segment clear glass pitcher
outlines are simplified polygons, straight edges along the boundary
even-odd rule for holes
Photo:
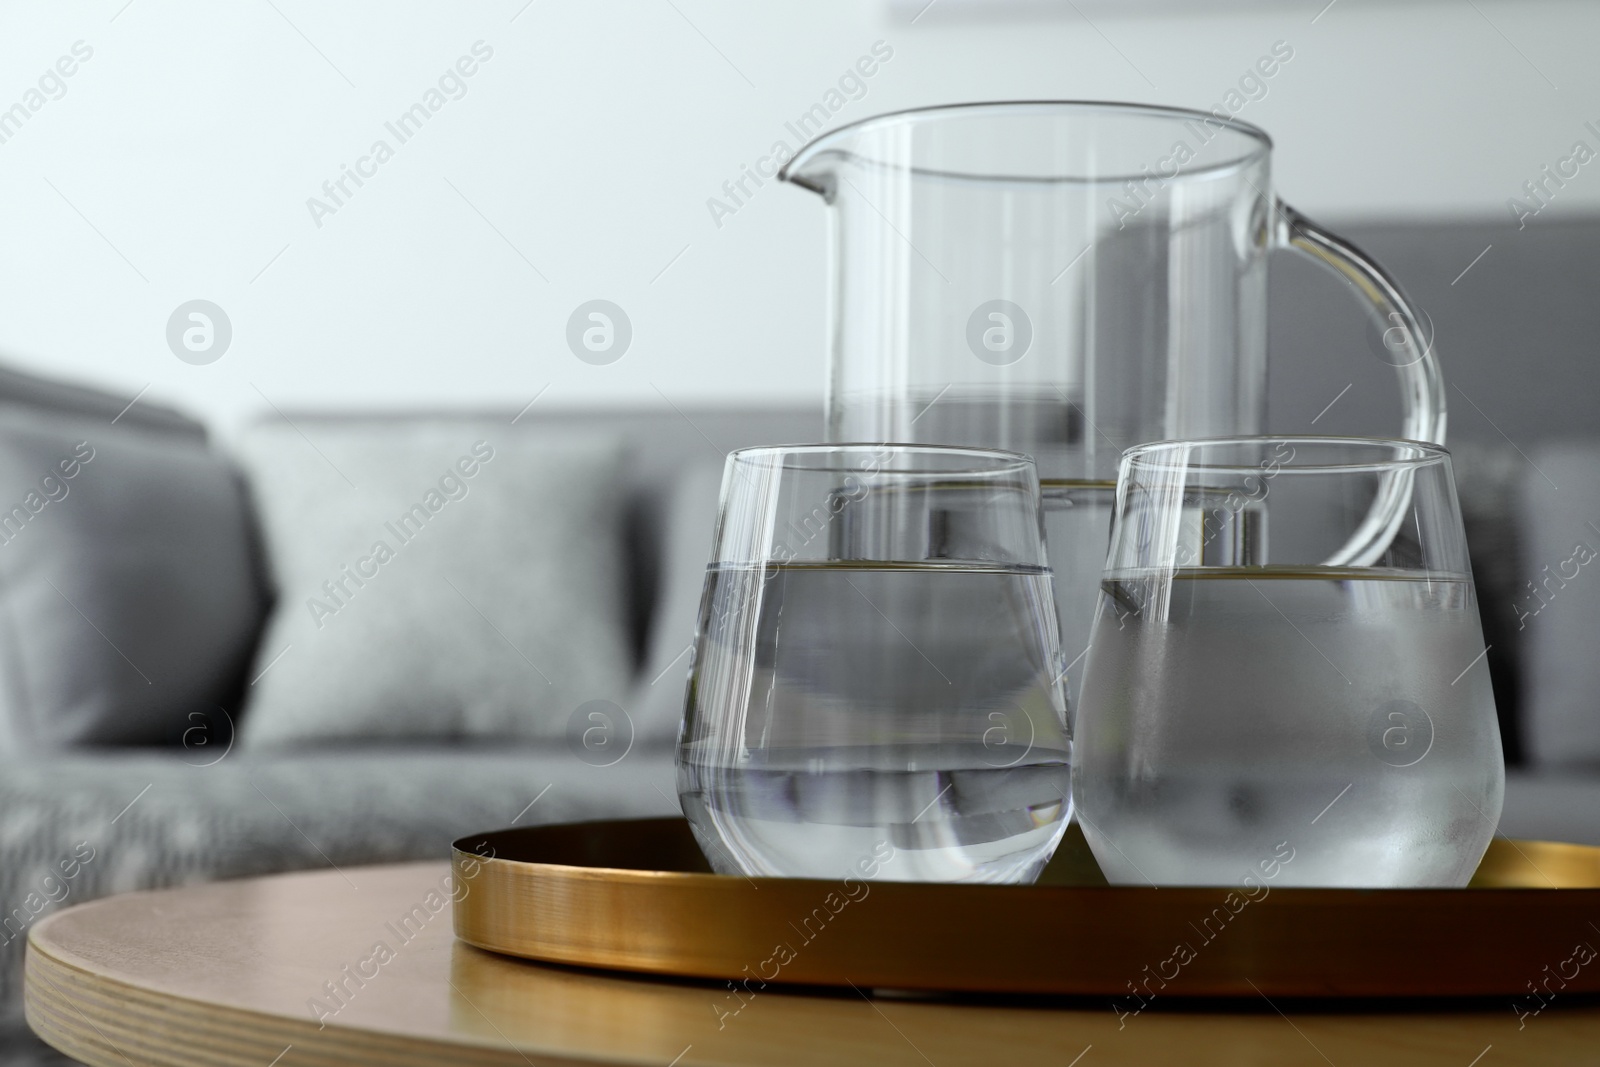
[[[831,132],[801,149],[779,177],[822,195],[832,209],[832,266],[827,431],[830,440],[969,445],[1028,451],[1038,461],[1065,658],[1072,662],[1086,650],[1106,548],[1117,461],[1123,449],[1147,441],[1261,433],[1266,415],[1267,253],[1288,246],[1312,257],[1350,281],[1377,317],[1404,396],[1403,438],[1441,443],[1446,409],[1437,363],[1413,310],[1392,280],[1359,250],[1301,216],[1271,193],[1269,136],[1247,123],[1202,112],[1114,103],[1018,102],[937,107],[875,117]],[[1363,531],[1370,542],[1390,535],[1405,486],[1394,486]],[[1352,542],[1344,557],[1373,554]],[[1069,694],[1079,680],[1069,661]]]

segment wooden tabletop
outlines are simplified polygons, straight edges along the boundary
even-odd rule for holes
[[[1600,1008],[1555,996],[1541,1012],[1519,1019],[1510,1004],[1340,1007],[1289,1002],[1200,1006],[1155,1002],[1139,1015],[1120,1018],[1107,1006],[1081,1002],[957,1002],[852,991],[732,993],[724,984],[637,979],[547,966],[492,955],[454,941],[447,864],[424,864],[296,874],[113,897],[64,910],[36,924],[30,936],[26,990],[28,1022],[53,1045],[91,1065],[246,1065],[300,1067],[316,1065],[561,1064],[695,1065],[860,1063],[883,1067],[956,1067],[997,1064],[1092,1067],[1157,1063],[1362,1067],[1384,1063],[1470,1067],[1595,1062],[1600,1055]]]

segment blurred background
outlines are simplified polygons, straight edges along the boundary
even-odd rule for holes
[[[61,57],[81,56],[74,73],[44,86],[42,107],[0,124],[0,186],[9,254],[0,257],[0,359],[185,407],[221,429],[275,405],[284,409],[482,405],[641,406],[822,402],[825,298],[825,216],[813,198],[768,179],[736,184],[779,146],[797,149],[796,120],[821,103],[834,126],[895,109],[951,101],[1016,98],[1102,98],[1213,108],[1237,91],[1237,114],[1275,136],[1279,191],[1312,217],[1353,230],[1436,318],[1457,435],[1521,443],[1581,428],[1597,378],[1587,354],[1596,321],[1562,223],[1600,206],[1600,168],[1582,167],[1522,229],[1507,200],[1516,198],[1583,140],[1600,149],[1600,69],[1592,62],[1600,8],[1581,3],[1286,1],[1107,4],[1104,0],[840,0],[752,5],[720,0],[439,4],[112,0],[87,5],[8,4],[0,14],[0,109],[22,101]],[[1390,368],[1370,355],[1356,304],[1316,277],[1299,300],[1275,302],[1273,429],[1297,430],[1346,383],[1354,387],[1317,427],[1348,433],[1390,429],[1397,411]],[[573,309],[595,298],[623,308],[634,333],[623,359],[601,367],[574,359],[563,338]],[[233,332],[224,356],[205,366],[175,360],[165,330],[176,307],[198,298],[222,308]],[[403,143],[387,128],[432,90],[438,107]],[[1331,330],[1349,338],[1349,357],[1336,366],[1304,345]],[[1240,82],[1281,41],[1294,53],[1273,78]],[[1453,223],[1442,238],[1419,242],[1399,224]],[[1456,305],[1499,310],[1452,334]],[[840,78],[875,49],[886,57],[869,78]],[[1273,274],[1280,291],[1314,268],[1289,262]],[[446,77],[462,56],[474,60],[471,77]],[[394,151],[379,164],[370,154],[379,139]],[[358,166],[372,176],[331,186]]]
[[[276,871],[443,857],[450,840],[488,827],[678,813],[671,758],[725,450],[822,436],[828,236],[820,202],[771,176],[815,132],[897,109],[964,101],[1041,98],[1123,100],[1225,111],[1273,135],[1276,189],[1300,210],[1352,238],[1390,270],[1429,318],[1448,387],[1450,434],[1510,775],[1502,834],[1600,844],[1599,588],[1582,569],[1600,554],[1600,358],[1600,64],[1600,5],[1578,2],[1295,0],[765,0],[482,0],[471,3],[100,0],[0,5],[0,852],[0,1063],[57,1064],[28,1039],[20,1014],[24,936],[48,909],[128,890]],[[1391,435],[1400,419],[1390,353],[1349,287],[1300,257],[1273,258],[1269,430]],[[608,361],[585,360],[570,330],[601,300],[619,331]],[[398,518],[420,514],[428,533],[393,564],[362,555]]]

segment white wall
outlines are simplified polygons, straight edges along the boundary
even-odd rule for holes
[[[226,425],[267,407],[522,404],[548,385],[542,404],[716,402],[762,397],[821,398],[824,211],[808,194],[770,182],[718,227],[706,201],[786,133],[783,123],[816,102],[879,39],[895,52],[835,121],[932,102],[1031,97],[1112,98],[1209,107],[1280,38],[1296,56],[1241,114],[1276,135],[1278,187],[1306,211],[1336,218],[1397,214],[1497,216],[1523,183],[1600,123],[1600,7],[1582,3],[1371,4],[1309,0],[1199,14],[1121,15],[1087,4],[1094,22],[1041,3],[987,22],[957,2],[908,24],[907,6],[852,0],[611,0],[498,0],[493,4],[109,1],[73,6],[34,0],[0,8],[0,110],[12,104],[81,39],[94,53],[0,148],[0,359],[182,403]],[[571,355],[563,336],[572,309],[592,297],[613,300],[630,315],[636,337],[619,363],[592,367]],[[190,366],[169,351],[164,330],[174,308],[199,297],[225,309],[235,336],[220,361]],[[481,39],[494,53],[408,144],[383,129]],[[314,224],[306,202],[381,136],[397,151],[336,213]],[[1600,164],[1562,189],[1550,213],[1600,208]]]

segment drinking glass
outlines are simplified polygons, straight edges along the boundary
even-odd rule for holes
[[[718,872],[832,879],[872,877],[896,881],[1027,882],[1037,877],[1070,820],[1070,745],[1060,678],[1062,667],[1033,461],[1017,453],[952,447],[836,444],[767,447],[734,451],[727,460],[712,560],[708,569],[677,757],[678,789],[684,813],[709,860]]]
[[[1472,875],[1496,828],[1503,796],[1503,760],[1467,549],[1448,454],[1437,446],[1399,440],[1245,437],[1150,444],[1128,450],[1121,461],[1109,551],[1076,722],[1076,798],[1081,826],[1103,870],[1113,883],[1176,885],[1259,884],[1364,887],[1463,886]],[[1380,512],[1399,519],[1360,536],[1374,551],[1350,559],[1345,549]]]

